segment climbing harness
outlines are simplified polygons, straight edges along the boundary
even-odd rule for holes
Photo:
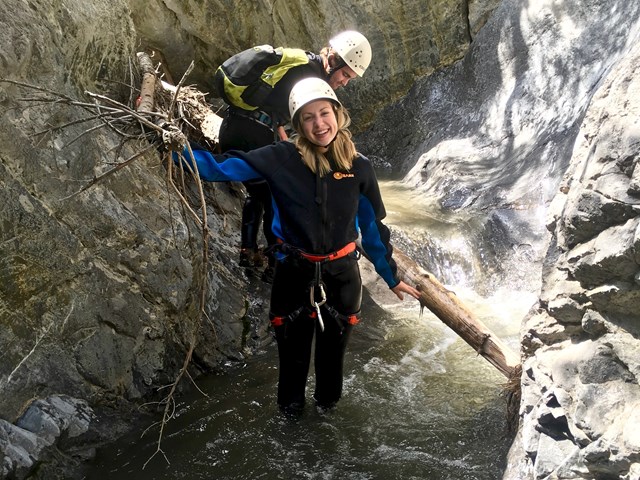
[[[338,322],[338,325],[343,331],[342,322],[352,325],[359,323],[359,313],[348,315],[341,314],[327,303],[327,296],[324,283],[322,280],[322,266],[326,263],[342,258],[354,252],[359,259],[359,252],[357,251],[355,242],[351,242],[339,250],[326,254],[310,254],[288,244],[279,239],[277,244],[271,247],[272,251],[277,250],[282,255],[304,260],[312,264],[314,269],[313,278],[309,285],[309,303],[311,308],[310,317],[317,318],[321,330],[323,333],[325,328],[324,319],[321,312],[321,307],[325,308],[327,313]],[[294,321],[305,307],[301,307],[286,316],[271,316],[271,322],[274,327],[278,327],[286,324],[288,320]]]
[[[324,331],[324,323],[320,307],[326,304],[327,298],[324,282],[322,280],[322,267],[325,263],[333,261],[346,256],[356,251],[356,246],[355,242],[351,242],[341,249],[328,254],[310,254],[286,244],[280,244],[281,251],[289,252],[300,258],[312,263],[314,266],[314,276],[312,281],[309,286],[310,302],[311,307],[315,310],[321,331]]]

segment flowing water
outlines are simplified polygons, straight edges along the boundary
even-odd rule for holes
[[[207,396],[197,392],[181,398],[176,418],[167,425],[162,444],[167,460],[161,454],[148,461],[156,449],[157,431],[124,439],[117,445],[99,452],[94,470],[86,476],[91,479],[378,479],[493,480],[501,479],[510,442],[507,432],[505,399],[502,395],[504,377],[427,310],[422,315],[415,301],[396,302],[391,300],[380,307],[367,296],[363,306],[363,320],[354,330],[346,361],[344,396],[336,409],[326,413],[317,412],[310,401],[303,416],[295,419],[284,416],[275,407],[277,376],[277,351],[273,343],[265,352],[243,363],[230,366],[227,372],[199,380],[198,385]],[[534,294],[507,288],[495,291],[490,298],[480,296],[463,285],[456,285],[456,293],[487,326],[517,351],[519,322],[534,301]],[[428,215],[418,216],[415,202],[384,188],[389,214],[388,223],[403,227],[432,222]],[[313,378],[311,374],[308,394],[313,391]]]

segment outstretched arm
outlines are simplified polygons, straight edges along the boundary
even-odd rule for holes
[[[244,160],[236,157],[221,155],[213,155],[210,151],[195,148],[192,144],[193,158],[188,147],[182,151],[182,157],[192,168],[195,160],[200,177],[204,180],[209,181],[242,181],[261,178],[260,174],[255,170]],[[174,161],[180,162],[180,155],[174,153]],[[221,159],[220,163],[216,160]]]

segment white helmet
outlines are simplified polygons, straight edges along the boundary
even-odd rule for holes
[[[329,42],[330,46],[335,50],[346,63],[358,76],[362,76],[369,65],[372,57],[372,52],[370,44],[364,35],[356,31],[345,31],[332,38]]]
[[[291,118],[305,105],[313,101],[321,99],[333,100],[337,105],[341,105],[334,91],[326,81],[316,77],[310,77],[299,81],[295,85],[292,89],[289,96],[289,110]]]

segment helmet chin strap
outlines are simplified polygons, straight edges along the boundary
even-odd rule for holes
[[[331,78],[334,73],[335,73],[342,68],[347,65],[344,61],[341,61],[336,67],[332,68],[330,68],[329,74],[329,78]]]
[[[327,63],[329,66],[329,70],[328,74],[329,78],[337,71],[347,65],[345,61],[340,57],[337,58],[341,58],[340,59],[337,64],[337,65],[333,67],[330,65],[329,56],[327,56]],[[334,55],[333,59],[334,57],[335,59],[337,54],[333,53],[329,55]]]

